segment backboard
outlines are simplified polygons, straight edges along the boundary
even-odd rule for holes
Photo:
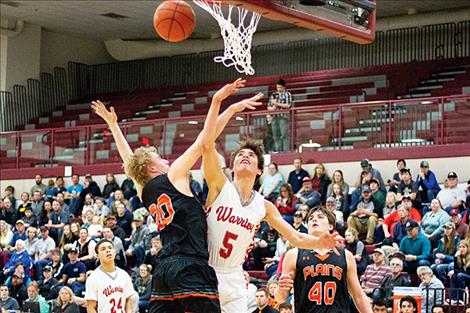
[[[291,24],[323,33],[361,44],[367,44],[373,42],[375,37],[376,7],[375,0],[228,0],[223,3],[239,6],[251,11],[261,13],[262,17]]]

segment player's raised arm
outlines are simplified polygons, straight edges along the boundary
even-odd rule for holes
[[[290,293],[294,283],[293,279],[296,273],[296,262],[298,253],[298,249],[292,249],[287,251],[283,260],[282,269],[282,273],[280,278],[274,295],[277,303],[284,303],[287,299]]]
[[[373,313],[371,308],[369,299],[364,292],[359,283],[356,266],[356,262],[353,255],[349,251],[345,250],[346,259],[347,265],[347,284],[348,290],[352,298],[357,309],[361,313]]]
[[[335,237],[331,234],[323,234],[319,237],[316,237],[298,232],[289,224],[284,220],[275,206],[269,201],[265,200],[266,215],[265,218],[269,225],[275,229],[285,237],[293,246],[304,249],[331,249],[336,250],[336,244]]]

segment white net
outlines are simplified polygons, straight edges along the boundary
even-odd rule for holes
[[[224,56],[215,57],[213,61],[222,63],[227,67],[234,66],[236,70],[240,73],[248,75],[253,75],[255,71],[251,63],[252,59],[251,54],[252,37],[255,32],[261,16],[259,13],[249,11],[240,7],[236,7],[238,11],[238,23],[232,21],[232,12],[235,7],[231,5],[228,5],[228,14],[225,18],[221,1],[199,0],[193,0],[195,4],[211,14],[217,21],[220,27],[222,37],[224,41]],[[251,19],[246,17],[251,13]],[[245,26],[245,20],[250,21]]]

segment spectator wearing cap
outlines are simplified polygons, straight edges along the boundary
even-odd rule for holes
[[[146,225],[144,225],[144,218],[140,212],[136,211],[133,214],[133,222],[135,227],[132,233],[130,240],[130,244],[126,252],[127,259],[132,261],[133,259],[135,262],[135,266],[137,267],[141,265],[144,259],[145,255],[145,251],[150,248],[150,235],[149,237],[150,231]]]
[[[369,184],[373,177],[371,172],[367,170],[363,170],[356,185],[356,188],[352,191],[351,196],[351,198],[349,210],[351,212],[355,210],[358,203],[361,201],[362,197],[362,192],[361,188],[365,185],[369,185]]]
[[[60,204],[57,200],[52,200],[52,211],[49,216],[49,220],[47,226],[50,231],[51,237],[54,238],[55,242],[58,243],[62,237],[64,226],[69,223],[69,214],[63,210]]]
[[[16,229],[13,233],[13,237],[10,243],[10,246],[14,247],[16,245],[16,241],[20,239],[24,241],[27,239],[25,226],[25,222],[22,220],[20,219],[16,221],[15,225],[15,229]]]
[[[327,193],[327,197],[334,196],[334,193],[333,188],[334,184],[338,184],[342,193],[345,197],[348,197],[349,191],[349,186],[344,180],[344,176],[342,171],[340,170],[335,170],[332,177],[332,181],[330,185],[328,187]]]
[[[0,307],[5,310],[19,310],[19,305],[16,299],[15,299],[9,295],[9,290],[7,286],[2,284],[1,286],[0,284]]]
[[[9,260],[5,265],[3,269],[3,274],[6,278],[10,276],[15,272],[15,269],[18,264],[22,264],[28,273],[32,267],[32,260],[25,247],[25,243],[22,239],[18,239],[15,244],[16,251],[11,254]]]
[[[10,293],[11,297],[15,299],[22,306],[23,302],[28,298],[27,290],[25,285],[23,282],[23,276],[17,273],[16,273],[12,275],[11,284],[9,288]]]
[[[296,199],[289,184],[286,183],[281,186],[280,193],[279,197],[275,200],[275,205],[284,220],[290,224],[292,224],[293,220],[294,206]]]
[[[304,224],[304,218],[301,211],[296,211],[294,214],[294,220],[292,226],[293,224],[294,229],[302,233],[308,234],[308,231]]]
[[[86,267],[84,263],[78,260],[79,255],[79,251],[78,247],[74,247],[68,251],[68,255],[69,261],[64,267],[62,273],[62,277],[59,281],[59,283],[70,287],[76,296],[80,296],[85,289],[86,271]]]
[[[444,300],[444,286],[442,282],[434,275],[432,270],[427,266],[420,266],[417,270],[417,274],[421,281],[419,286],[422,290],[422,299],[421,313],[427,313],[433,304],[442,304]]]
[[[373,255],[373,263],[367,266],[365,271],[360,280],[361,281],[361,285],[366,295],[371,296],[375,288],[379,288],[385,277],[391,273],[391,268],[386,264],[385,259],[385,252],[379,248],[375,248]]]
[[[43,272],[44,278],[45,279],[38,281],[39,290],[39,294],[45,298],[47,300],[51,300],[56,298],[58,294],[58,281],[53,275],[53,270],[51,266],[47,265],[43,268]]]
[[[380,171],[372,167],[372,165],[368,159],[364,159],[362,160],[361,160],[360,164],[363,171],[369,171],[372,175],[373,178],[377,179],[380,185],[380,189],[385,192],[386,192],[385,184],[384,182],[381,174]]]
[[[378,216],[376,212],[374,212],[374,204],[372,201],[372,195],[370,187],[368,185],[364,185],[361,187],[362,193],[362,200],[357,204],[356,209],[352,212],[350,214],[347,221],[348,227],[356,230],[360,234],[366,234],[366,242],[371,245],[374,241],[374,236],[375,228],[377,224],[378,220]]]
[[[444,225],[450,221],[450,217],[448,213],[442,209],[439,199],[432,199],[430,206],[431,210],[426,213],[423,217],[421,223],[421,227],[424,235],[429,238],[433,247],[437,246],[438,242],[441,238],[444,231]]]
[[[456,235],[457,235],[463,240],[467,239],[469,230],[469,225],[463,222],[462,216],[460,215],[460,211],[457,209],[451,209],[449,215],[450,213],[450,221],[455,224],[456,230]]]
[[[78,208],[80,204],[80,195],[83,189],[83,185],[81,184],[80,183],[80,177],[78,174],[74,174],[73,176],[72,174],[72,185],[68,187],[65,196],[66,199],[70,199],[69,205],[70,211],[70,213],[76,216],[78,211]]]
[[[12,278],[13,275],[17,275],[21,277],[24,285],[27,286],[32,282],[32,281],[29,275],[29,269],[26,269],[22,262],[16,264],[14,271],[12,275],[6,279],[5,283],[7,286],[11,286],[11,282]]]
[[[392,192],[397,193],[397,187],[401,180],[401,175],[400,173],[401,169],[405,168],[406,166],[407,165],[405,160],[403,159],[399,159],[398,161],[397,159],[396,165],[398,172],[394,173],[392,177],[392,178],[387,181],[389,187],[389,191]]]
[[[436,178],[434,172],[429,169],[429,162],[425,160],[420,162],[420,173],[417,175],[416,182],[418,186],[422,201],[427,203],[431,202],[436,196],[440,190],[440,187]]]
[[[416,269],[420,266],[428,266],[432,263],[429,262],[431,255],[431,244],[428,238],[421,233],[419,225],[416,221],[409,220],[406,225],[407,236],[401,240],[399,249],[405,256],[404,269],[409,273],[415,273]]]
[[[40,313],[49,313],[49,305],[44,298],[39,293],[39,287],[37,282],[32,282],[32,283],[28,285],[27,289],[28,297],[27,301],[32,302],[38,302],[40,307]]]
[[[327,174],[326,171],[324,164],[320,163],[314,168],[314,170],[312,180],[312,186],[313,190],[318,191],[320,194],[321,198],[321,202],[324,203],[327,197],[327,192],[329,184],[330,186],[331,180]]]
[[[390,267],[391,269],[390,274],[387,275],[380,285],[380,287],[374,291],[373,295],[373,299],[386,299],[386,306],[390,309],[393,305],[393,299],[392,299],[394,287],[400,287],[410,285],[409,277],[401,275],[403,268],[403,259],[396,257],[392,257],[390,261]]]
[[[265,176],[262,184],[258,191],[264,196],[265,200],[266,199],[273,203],[274,203],[278,196],[279,196],[280,188],[283,183],[283,179],[282,175],[278,172],[278,165],[273,162],[268,166],[268,172]]]
[[[383,210],[385,206],[386,200],[386,193],[379,188],[379,182],[376,178],[372,178],[372,179],[369,184],[372,194],[372,200],[374,204],[374,208],[375,210],[378,214],[379,218],[383,218]]]
[[[79,254],[77,259],[85,264],[87,270],[91,270],[95,269],[96,253],[95,249],[96,243],[89,235],[87,228],[81,228],[79,238],[74,245],[78,250]]]
[[[301,192],[296,195],[297,200],[294,206],[295,209],[298,210],[302,207],[306,207],[309,209],[314,207],[320,204],[321,198],[321,197],[320,193],[314,190],[313,191],[312,182],[309,177],[304,177],[303,180],[303,187]]]
[[[458,187],[458,175],[454,172],[449,172],[447,177],[448,179],[448,187],[443,189],[438,193],[436,198],[439,199],[442,205],[448,213],[453,209],[459,209],[461,212],[464,204],[466,200],[466,196],[465,192],[462,188]]]
[[[302,160],[299,156],[294,159],[293,166],[294,164],[294,170],[290,172],[288,178],[287,183],[291,185],[292,187],[292,191],[295,195],[297,193],[301,190],[303,183],[303,178],[308,177],[309,175],[307,171],[302,168]]]
[[[449,286],[448,276],[448,272],[453,269],[453,265],[454,257],[457,251],[460,241],[460,237],[456,235],[454,223],[448,221],[444,226],[444,233],[443,237],[439,241],[439,243],[434,255],[434,264],[431,265],[431,269],[435,272],[438,278],[447,286]]]
[[[400,201],[404,194],[409,194],[413,203],[413,207],[417,208],[419,211],[421,208],[421,200],[417,184],[412,179],[411,172],[409,168],[403,168],[401,171],[401,177],[402,179],[397,188],[397,196]]]
[[[35,256],[35,260],[36,280],[40,280],[43,278],[42,274],[42,270],[43,266],[48,265],[51,261],[51,253],[56,247],[55,241],[49,236],[49,229],[45,226],[41,226],[40,229],[41,237],[35,245],[36,249]]]

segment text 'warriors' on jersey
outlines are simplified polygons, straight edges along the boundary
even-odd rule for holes
[[[347,263],[344,249],[339,249],[340,255],[330,252],[324,255],[320,255],[314,251],[299,249],[297,258],[296,269],[296,275],[294,281],[294,290],[295,308],[296,312],[309,313],[335,313],[339,312],[344,313],[349,313],[349,294],[347,288]]]
[[[247,205],[243,206],[241,202],[239,194],[235,186],[231,182],[227,180],[218,197],[207,210],[208,235],[209,255],[209,264],[220,270],[221,269],[229,271],[238,269],[241,266],[245,259],[247,251],[250,247],[260,222],[264,217],[266,213],[264,205],[264,199],[259,193],[254,191],[252,197]]]

